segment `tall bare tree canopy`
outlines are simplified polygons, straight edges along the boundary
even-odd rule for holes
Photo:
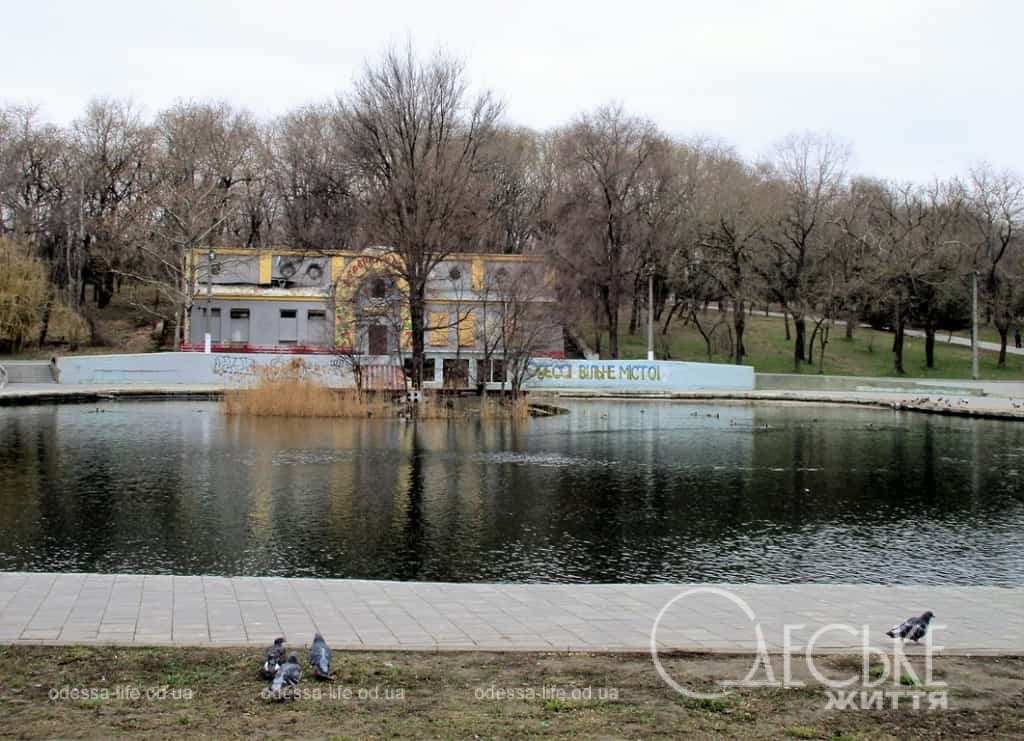
[[[388,262],[406,286],[410,307],[413,385],[420,387],[424,346],[426,284],[432,270],[452,252],[474,246],[493,214],[489,210],[495,170],[492,148],[503,106],[488,92],[471,96],[463,64],[438,52],[422,63],[409,45],[402,50],[391,49],[376,62],[367,65],[351,93],[342,99],[341,135],[351,167],[361,186],[356,204],[364,237],[374,244],[384,245],[396,259]]]
[[[207,244],[245,248],[364,249],[408,299],[409,319],[401,331],[411,350],[414,384],[422,379],[427,281],[446,257],[464,250],[545,256],[557,277],[560,321],[604,356],[618,357],[621,335],[637,332],[643,315],[666,331],[673,321],[693,323],[713,352],[744,362],[748,314],[755,307],[783,312],[795,371],[822,360],[832,324],[842,320],[850,337],[860,321],[893,331],[893,369],[903,373],[902,337],[908,326],[925,332],[927,366],[934,365],[935,332],[965,327],[971,274],[978,274],[982,309],[1000,335],[1005,364],[1007,338],[1024,319],[1024,178],[986,163],[931,183],[891,183],[850,172],[850,145],[825,132],[789,134],[762,160],[748,161],[714,138],[679,140],[619,104],[602,105],[546,132],[503,121],[503,105],[491,92],[473,90],[464,64],[440,51],[421,57],[410,44],[378,55],[333,100],[310,103],[268,121],[221,100],[184,100],[149,115],[128,99],[97,98],[68,127],[49,124],[34,105],[0,104],[0,237],[11,242],[6,249],[43,268],[47,281],[36,316],[44,339],[50,311],[78,313],[91,299],[102,308],[124,284],[150,288],[138,308],[160,319],[180,337],[194,297],[185,253]]]

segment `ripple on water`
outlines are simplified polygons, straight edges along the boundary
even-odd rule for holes
[[[317,576],[446,581],[587,582],[719,581],[1024,585],[1024,484],[1017,463],[1024,449],[1024,424],[906,415],[897,421],[872,410],[656,404],[579,403],[571,402],[571,414],[513,425],[435,423],[413,426],[385,421],[224,419],[215,404],[119,404],[113,413],[70,407],[0,408],[0,512],[6,535],[0,542],[0,569]]]

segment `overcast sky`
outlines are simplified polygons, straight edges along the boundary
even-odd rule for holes
[[[1024,172],[1022,70],[1024,2],[990,0],[821,0],[814,2],[714,0],[663,2],[536,1],[378,0],[238,0],[92,1],[7,0],[0,28],[0,100],[39,103],[48,119],[64,123],[74,118],[92,96],[131,96],[151,113],[179,98],[225,98],[267,117],[307,102],[327,99],[346,88],[365,58],[409,37],[423,51],[440,44],[466,61],[475,84],[492,88],[506,101],[508,120],[543,129],[564,123],[578,113],[613,99],[652,119],[674,136],[709,134],[732,143],[747,157],[763,155],[778,138],[795,129],[827,130],[852,142],[856,170],[888,178],[923,180],[960,173],[979,159]]]

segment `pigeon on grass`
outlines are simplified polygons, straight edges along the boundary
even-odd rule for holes
[[[271,646],[266,649],[264,662],[260,669],[260,673],[263,679],[269,680],[275,677],[280,666],[284,662],[285,658],[284,637],[278,637]]]
[[[314,677],[318,679],[333,680],[330,669],[331,657],[331,650],[322,636],[318,631],[315,635],[309,651],[309,661],[313,668]]]
[[[905,640],[912,640],[916,643],[925,636],[929,628],[929,625],[934,615],[931,611],[927,611],[919,617],[912,617],[900,624],[895,626],[885,633],[891,638],[899,638]]]
[[[302,672],[297,655],[293,653],[288,656],[286,661],[280,665],[275,676],[272,681],[270,687],[271,696],[277,699],[284,699],[286,688],[293,688],[297,686],[302,676]]]

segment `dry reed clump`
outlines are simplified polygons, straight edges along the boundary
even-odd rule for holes
[[[481,419],[522,419],[529,416],[529,406],[524,397],[511,401],[494,398],[483,398],[478,405],[469,405],[440,395],[428,394],[416,406],[393,402],[384,394],[370,394],[353,389],[339,389],[328,387],[317,372],[297,358],[284,365],[262,369],[257,383],[249,388],[227,390],[223,399],[224,412],[230,415],[293,417],[354,418],[415,417],[422,420],[472,417],[478,414]]]
[[[485,397],[480,400],[479,409],[479,415],[481,419],[527,419],[530,415],[530,407],[525,397],[520,396],[514,399],[505,399],[498,397]]]
[[[252,388],[227,390],[224,395],[223,405],[226,413],[234,415],[297,417],[338,417],[361,418],[394,414],[393,407],[385,399],[360,393],[355,389],[334,389],[325,385],[321,377],[303,363],[301,359],[296,359],[282,367],[262,369],[257,383]]]

